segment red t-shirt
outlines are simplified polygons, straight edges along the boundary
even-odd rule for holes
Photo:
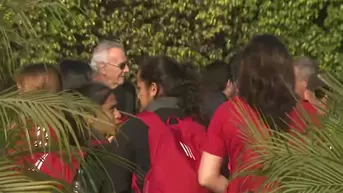
[[[228,155],[230,161],[228,166],[231,174],[234,175],[240,171],[243,163],[248,163],[254,155],[253,151],[247,148],[246,142],[243,138],[242,133],[242,129],[244,129],[243,121],[241,113],[238,109],[243,109],[245,115],[249,116],[252,121],[257,125],[256,123],[261,123],[258,118],[258,116],[254,110],[239,97],[236,97],[220,106],[215,113],[209,125],[207,141],[204,148],[205,152],[221,157]],[[236,178],[230,182],[226,193],[239,193],[249,191],[261,191],[261,184],[265,181],[264,177],[245,176],[243,177]],[[306,125],[298,115],[300,114],[296,109],[294,111],[290,113],[291,123],[290,122],[291,127],[303,132],[302,128]],[[310,103],[302,102],[300,107],[310,114],[316,113],[316,110]],[[265,127],[258,129],[267,129]],[[243,108],[237,108],[238,106]]]
[[[65,156],[64,158],[60,152],[49,152],[48,147],[50,143],[54,144],[57,143],[58,139],[54,129],[50,128],[46,129],[42,127],[38,127],[36,126],[28,120],[27,122],[28,130],[29,135],[31,139],[31,144],[28,144],[27,140],[25,140],[26,135],[24,131],[15,133],[13,137],[17,137],[18,140],[15,143],[14,149],[8,149],[7,152],[8,154],[19,153],[29,151],[28,146],[32,146],[33,149],[36,146],[46,146],[48,152],[34,152],[29,155],[20,156],[13,158],[19,165],[24,166],[30,167],[33,171],[37,170],[50,176],[59,179],[64,180],[68,183],[71,183],[76,173],[76,168],[78,168],[79,162],[77,159],[79,157],[73,156],[71,158],[72,159],[71,166],[65,159],[70,158]],[[47,144],[43,144],[43,137],[46,139],[45,143]]]

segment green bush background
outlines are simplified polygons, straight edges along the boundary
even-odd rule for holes
[[[341,63],[343,44],[343,1],[337,0],[285,0],[281,1],[267,0],[142,0],[125,1],[121,0],[81,0],[60,0],[66,4],[71,15],[66,14],[56,15],[44,10],[34,10],[27,13],[34,26],[39,41],[33,41],[29,46],[29,52],[22,50],[16,54],[21,59],[21,63],[36,62],[42,61],[51,63],[55,63],[64,58],[73,58],[89,60],[92,50],[99,40],[104,39],[120,40],[125,45],[129,58],[134,66],[143,54],[165,54],[175,57],[180,60],[189,60],[200,66],[204,65],[208,62],[215,59],[229,59],[234,51],[244,44],[253,34],[265,32],[273,33],[281,37],[294,55],[308,55],[316,58],[321,62],[322,68],[332,71],[340,71],[342,67]],[[52,17],[61,17],[62,22],[49,22]]]

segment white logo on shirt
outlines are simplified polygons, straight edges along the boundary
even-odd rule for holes
[[[49,153],[47,153],[43,154],[36,162],[35,165],[38,170],[40,170],[42,166],[42,165],[46,159]]]

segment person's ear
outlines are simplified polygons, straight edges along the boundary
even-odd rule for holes
[[[97,64],[98,66],[98,71],[102,74],[106,74],[106,67],[105,69],[106,65],[106,64],[102,62]]]
[[[149,88],[149,92],[151,97],[156,97],[158,94],[158,85],[157,84],[153,82],[150,86]]]

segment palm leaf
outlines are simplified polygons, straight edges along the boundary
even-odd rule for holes
[[[320,126],[312,122],[308,115],[302,113],[303,121],[307,123],[305,135],[297,132],[287,133],[277,131],[265,130],[267,135],[259,130],[261,126],[252,121],[247,114],[241,111],[242,117],[245,117],[243,130],[250,146],[255,153],[250,163],[245,163],[244,169],[240,175],[247,175],[247,173],[259,176],[265,176],[269,179],[265,184],[270,186],[278,181],[278,187],[274,189],[274,192],[284,192],[291,193],[295,192],[328,193],[343,192],[343,140],[343,124],[342,120],[343,94],[343,86],[339,80],[329,73],[323,80],[331,87],[334,92],[327,93],[330,97],[329,109]],[[257,168],[254,168],[257,164],[261,166]]]
[[[56,181],[50,178],[39,173],[34,173],[28,174],[29,170],[24,172],[24,168],[20,166],[16,165],[10,160],[9,160],[4,157],[0,157],[0,192],[31,193],[36,193],[59,192],[64,192],[65,189],[63,184]],[[29,176],[35,176],[33,177],[27,177]]]
[[[49,22],[57,25],[63,22],[63,16],[72,14],[68,10],[66,5],[60,1],[48,0],[0,0],[0,65],[1,63],[0,74],[0,80],[3,82],[7,81],[18,66],[20,58],[16,54],[19,49],[21,54],[28,53],[30,45],[36,42],[39,42],[39,37],[34,26],[35,22],[39,22],[42,13],[49,13],[51,16]]]
[[[14,163],[15,157],[20,157],[31,154],[34,152],[59,152],[66,156],[65,161],[70,161],[72,155],[85,149],[78,142],[76,132],[89,133],[89,128],[84,123],[84,119],[89,119],[91,114],[100,112],[98,106],[78,95],[67,93],[62,93],[58,95],[44,92],[30,93],[20,95],[15,91],[7,90],[0,93],[0,125],[1,149],[6,145],[6,149],[17,149],[15,153],[3,155],[0,159],[0,192],[50,192],[56,189],[57,182],[44,175],[38,181],[33,177],[41,174],[38,172],[27,172],[30,166],[21,168],[23,172],[16,172],[12,170],[20,166],[12,164],[4,166],[2,160],[10,163]],[[30,52],[30,46],[39,41],[39,37],[34,26],[35,23],[41,20],[42,14],[49,14],[49,23],[53,25],[60,25],[66,17],[64,16],[71,15],[63,1],[45,0],[0,0],[0,74],[1,88],[9,81],[14,70],[19,64],[20,55]],[[44,128],[51,128],[56,133],[58,140],[56,141],[47,140],[48,145],[36,147],[33,142],[32,136],[29,131],[32,126]],[[102,152],[103,156],[111,157],[115,161],[125,166],[133,168],[127,161],[110,155],[109,152]],[[16,143],[18,139],[14,134],[23,132],[24,136],[19,136],[20,140],[24,140],[26,145],[22,150]],[[69,114],[76,122],[78,128],[73,128],[65,118],[65,113]],[[76,147],[70,146],[68,136],[72,137],[76,143]],[[42,137],[41,141],[45,144],[44,137]],[[97,120],[108,124],[105,120]],[[16,177],[11,176],[13,173]],[[30,122],[26,122],[29,118]]]
[[[80,151],[86,150],[92,154],[96,154],[110,159],[119,164],[132,170],[136,168],[131,163],[110,153],[100,149],[92,153],[93,149],[87,149],[77,143],[76,147],[70,145],[68,137],[70,135],[78,142],[77,134],[75,130],[64,117],[64,113],[69,113],[78,124],[80,126],[87,126],[83,123],[85,119],[89,119],[91,114],[99,113],[99,107],[89,101],[81,96],[74,93],[66,93],[54,94],[42,91],[38,92],[20,94],[16,91],[7,90],[7,91],[0,93],[0,107],[2,132],[5,136],[6,149],[18,149],[15,153],[5,156],[10,160],[15,160],[14,158],[32,154],[34,152],[59,152],[66,163],[71,163],[71,156]],[[30,129],[32,125],[27,124],[27,119],[31,120],[34,126],[39,126],[43,128],[51,128],[57,135],[58,140],[54,141],[50,140],[48,146],[34,147],[33,142],[32,135],[30,135]],[[24,133],[26,141],[25,140],[24,149],[19,148],[15,141],[19,140],[8,134],[13,133]],[[88,127],[79,128],[81,132],[90,132]],[[37,190],[42,187],[42,190],[47,187],[34,183]],[[12,123],[16,123],[17,128],[9,128]],[[20,191],[15,186],[5,186],[12,189]],[[6,181],[1,182],[0,177],[0,188],[2,183],[7,184]],[[101,120],[96,120],[104,123],[111,124]],[[14,184],[14,181],[8,181],[8,183]],[[18,181],[18,187],[23,182]],[[80,162],[84,161],[81,157]],[[2,175],[0,169],[0,176]]]

